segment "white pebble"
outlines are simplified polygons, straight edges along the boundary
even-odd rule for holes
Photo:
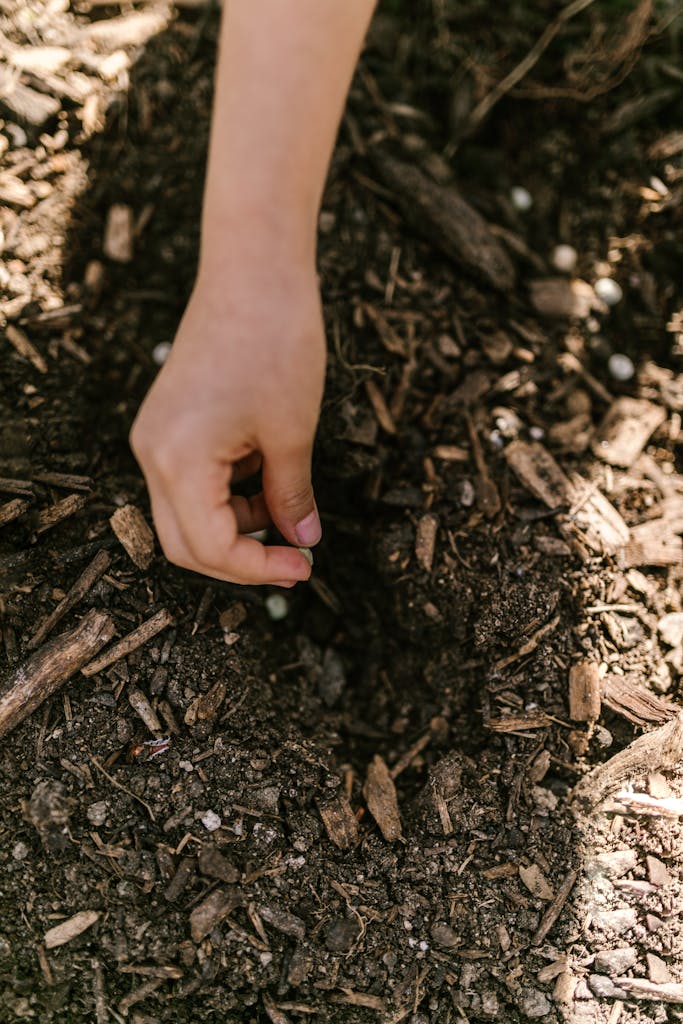
[[[288,602],[284,595],[275,593],[268,596],[265,600],[265,604],[266,610],[272,621],[279,621],[283,619],[287,616],[289,609]]]
[[[24,842],[20,841],[14,845],[12,852],[13,859],[20,861],[26,859],[30,852],[29,847]]]
[[[171,351],[172,346],[170,342],[160,342],[153,348],[152,355],[153,361],[159,366],[163,365],[167,359]]]
[[[561,272],[572,273],[576,266],[578,258],[577,252],[572,246],[565,244],[559,244],[553,250],[551,257],[551,261],[554,268]]]
[[[530,427],[529,434],[532,439],[536,441],[541,441],[545,436],[545,430],[541,427],[535,425]]]
[[[623,296],[623,292],[620,285],[613,278],[607,277],[602,277],[597,279],[594,285],[594,291],[599,298],[610,307],[614,306],[620,302]]]
[[[516,210],[523,212],[528,211],[533,205],[533,198],[528,190],[521,186],[514,186],[510,192],[510,198],[512,203]]]
[[[608,369],[613,378],[618,381],[625,382],[629,380],[634,376],[635,370],[633,362],[626,354],[620,353],[615,353],[608,359]]]
[[[213,811],[209,810],[201,817],[201,822],[208,831],[212,832],[221,827],[222,821],[220,817]]]

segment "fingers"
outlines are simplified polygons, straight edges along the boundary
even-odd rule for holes
[[[154,503],[154,514],[161,543],[168,558],[185,568],[219,579],[242,584],[264,584],[279,581],[289,584],[310,578],[310,566],[300,552],[288,547],[267,547],[239,533],[240,528],[250,532],[264,527],[269,522],[265,504],[261,495],[255,499],[237,498],[227,501],[229,467],[197,463],[188,471],[173,476],[172,494],[167,483],[158,482]]]
[[[274,446],[264,446],[262,473],[264,497],[270,516],[282,534],[293,544],[310,547],[318,543],[322,533],[320,521],[314,498],[311,480],[311,463],[312,449],[310,444],[304,444],[297,447],[281,448]]]

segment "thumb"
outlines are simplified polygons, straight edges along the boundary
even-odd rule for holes
[[[263,452],[262,476],[264,496],[271,518],[280,531],[290,542],[300,546],[310,547],[318,543],[322,533],[320,521],[314,498],[311,480],[311,445],[307,445],[294,449],[278,449]]]

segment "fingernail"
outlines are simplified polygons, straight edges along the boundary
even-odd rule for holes
[[[316,509],[295,526],[295,532],[298,542],[303,546],[310,547],[318,543],[322,535],[320,520]]]

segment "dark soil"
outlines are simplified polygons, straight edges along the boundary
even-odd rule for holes
[[[126,442],[131,420],[157,368],[151,353],[174,334],[194,277],[217,21],[212,9],[183,10],[143,45],[119,47],[133,59],[128,81],[89,70],[91,108],[63,93],[59,112],[38,127],[4,118],[5,165],[33,197],[5,205],[2,320],[24,332],[47,365],[44,373],[5,339],[0,344],[0,467],[2,502],[26,495],[31,507],[0,531],[2,673],[10,681],[37,628],[100,549],[111,552],[112,566],[53,632],[71,629],[90,607],[110,612],[121,637],[165,607],[175,624],[94,677],[78,675],[0,743],[0,1022],[369,1022],[423,1024],[490,1021],[647,1022],[683,1019],[675,1004],[622,991],[611,976],[671,983],[680,995],[683,978],[683,832],[677,818],[569,806],[571,789],[586,772],[632,741],[643,729],[604,703],[597,724],[569,721],[569,666],[585,658],[661,700],[680,704],[681,644],[664,643],[661,616],[682,611],[680,556],[654,562],[588,548],[561,508],[550,508],[510,471],[505,451],[515,440],[538,442],[605,495],[630,527],[661,516],[676,543],[683,526],[681,459],[683,395],[683,145],[679,39],[673,26],[652,39],[629,77],[587,105],[565,97],[506,98],[470,139],[462,131],[464,95],[480,99],[486,85],[471,69],[515,65],[547,22],[513,22],[505,48],[479,5],[460,16],[441,3],[412,22],[387,8],[376,19],[342,126],[321,215],[319,263],[330,345],[328,382],[316,456],[315,487],[325,526],[312,582],[287,594],[284,618],[269,616],[267,591],[209,582],[168,565],[158,552],[149,570],[137,568],[111,532],[110,515],[128,502],[149,513],[144,485]],[[397,154],[459,191],[497,230],[515,265],[516,285],[502,294],[430,245],[430,224],[415,232],[378,170],[384,152]],[[543,317],[530,299],[529,281],[555,275],[549,255],[559,241],[577,248],[579,277],[614,276],[625,294],[618,306],[588,315]],[[661,405],[666,416],[632,466],[612,467],[592,453],[590,442],[606,410],[622,394]],[[76,30],[121,13],[118,7],[56,13],[36,2],[2,5],[3,30],[15,43],[77,46]],[[388,842],[368,809],[367,770],[375,757],[394,769],[402,837]],[[134,259],[120,265],[102,256],[103,225],[114,202],[131,206],[137,223]],[[683,774],[652,766],[632,783],[653,796],[683,796]],[[97,922],[61,947],[45,949],[44,933],[80,911],[99,911]],[[155,754],[148,729],[127,698],[141,689],[162,719],[169,748]],[[201,935],[190,930],[191,912],[221,892],[231,908]],[[85,495],[84,507],[43,531],[39,513],[72,493]],[[327,809],[349,805],[359,828],[345,849]],[[613,352],[630,355],[636,375],[622,384],[608,370]],[[546,935],[542,918],[573,871],[577,878]],[[437,517],[433,561],[416,545],[427,516]],[[535,202],[524,214],[512,204],[509,189],[523,183]],[[587,20],[597,37],[607,15],[599,3]],[[226,682],[222,702],[196,700]],[[542,62],[533,81],[540,91],[551,73]],[[391,420],[382,418],[370,381],[384,398]],[[648,854],[665,867],[656,881]],[[604,957],[627,948],[623,965]]]

